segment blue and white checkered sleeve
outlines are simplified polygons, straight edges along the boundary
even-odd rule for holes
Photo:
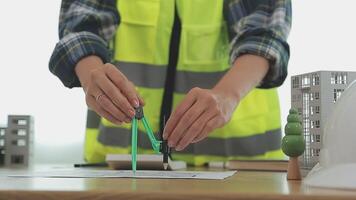
[[[231,40],[231,54],[230,56],[232,64],[240,55],[247,54],[252,54],[261,56],[267,59],[270,64],[268,72],[258,87],[261,88],[271,88],[280,86],[284,81],[287,75],[287,69],[289,57],[289,46],[286,41],[291,27],[291,4],[290,0],[227,0],[225,3],[225,9],[224,11],[226,20],[229,27],[229,32]]]
[[[57,43],[50,59],[49,66],[50,71],[58,77],[66,87],[72,88],[75,87],[80,87],[80,83],[75,73],[74,69],[77,63],[83,58],[90,55],[97,55],[105,62],[109,62],[111,58],[110,51],[108,46],[109,42],[115,33],[119,20],[119,16],[116,7],[116,0],[81,0],[77,1],[71,0],[63,0],[62,2],[59,23],[59,42]]]

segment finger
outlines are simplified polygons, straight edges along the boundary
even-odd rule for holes
[[[215,118],[213,117],[217,115],[217,112],[213,109],[208,109],[200,115],[198,119],[189,127],[185,134],[179,142],[176,148],[177,151],[180,151],[186,148],[203,130],[203,129],[210,119]]]
[[[140,97],[137,91],[135,86],[132,82],[128,80],[126,83],[125,81],[126,87],[122,89],[122,91],[126,96],[127,94],[128,99],[131,99],[131,101],[134,105],[135,108],[139,107],[140,105],[144,105],[141,103],[144,103],[142,99]]]
[[[137,94],[139,102],[140,105],[143,106],[145,105],[145,103],[142,97],[138,94]]]
[[[135,107],[135,108],[139,106],[139,101],[137,97],[137,93],[135,89],[133,84],[127,79],[125,75],[120,72],[114,65],[110,64],[106,64],[107,68],[106,73],[109,78],[116,86],[116,87],[120,89],[123,94],[127,99],[130,103],[131,106]]]
[[[168,141],[168,145],[171,147],[176,147],[188,129],[198,118],[207,108],[206,109],[206,104],[196,102],[182,117],[179,121],[179,122],[171,134],[167,139]]]
[[[167,140],[170,136],[181,118],[190,107],[195,103],[196,99],[196,93],[194,92],[189,92],[186,96],[184,100],[177,106],[175,110],[172,114],[168,120],[166,125],[164,129],[163,139]]]
[[[113,116],[120,121],[122,121],[129,122],[125,119],[128,117],[115,106],[106,95],[102,95],[97,100],[98,105]]]
[[[123,122],[117,119],[109,113],[100,107],[96,101],[96,99],[92,96],[87,96],[87,101],[88,107],[89,107],[101,116],[108,120],[109,121],[114,124],[121,125],[122,123]]]
[[[199,142],[208,136],[210,132],[211,132],[215,129],[221,127],[223,124],[223,120],[220,116],[216,116],[207,122],[203,130],[192,142],[192,143],[196,143]]]
[[[117,108],[112,110],[114,113],[112,114],[121,113],[121,111],[126,114],[127,117],[132,118],[135,114],[134,108],[133,108],[127,100],[120,92],[118,88],[112,83],[110,79],[109,79],[104,75],[96,79],[96,83],[105,94],[109,97],[109,101],[114,103],[119,109],[120,107],[120,112]],[[107,110],[107,111],[111,112],[108,110]]]

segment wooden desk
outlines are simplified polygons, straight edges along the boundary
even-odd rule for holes
[[[0,199],[34,199],[38,200],[45,199],[75,199],[79,200],[98,199],[102,200],[135,199],[219,199],[276,200],[280,199],[307,200],[324,200],[335,199],[339,200],[348,199],[356,199],[356,191],[345,191],[322,189],[308,188],[301,186],[301,182],[297,181],[286,181],[286,174],[277,172],[254,172],[240,171],[230,178],[223,180],[185,180],[151,179],[103,178],[98,179],[88,178],[18,178],[0,177]]]

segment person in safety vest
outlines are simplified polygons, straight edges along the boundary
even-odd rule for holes
[[[144,104],[145,115],[155,133],[160,133],[174,151],[171,155],[172,159],[184,160],[189,164],[198,166],[213,161],[224,161],[236,159],[279,159],[284,157],[280,150],[281,128],[279,100],[276,88],[283,83],[287,75],[287,68],[289,57],[289,46],[286,41],[291,25],[291,0],[286,0],[101,0],[62,0],[59,23],[59,40],[50,59],[49,68],[68,88],[82,87],[85,93],[88,109],[85,145],[85,158],[87,162],[102,162],[109,153],[125,154],[130,153],[131,136],[130,123],[135,114],[135,108]],[[152,153],[151,145],[143,127],[139,125],[138,146],[138,153]]]

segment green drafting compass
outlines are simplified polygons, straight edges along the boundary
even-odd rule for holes
[[[133,119],[132,120],[132,128],[131,130],[132,134],[131,145],[132,151],[131,149],[132,163],[132,169],[134,173],[136,172],[137,160],[137,144],[138,124],[138,120],[141,120],[147,133],[153,149],[157,154],[162,153],[163,155],[163,166],[166,171],[168,164],[169,148],[166,140],[162,140],[162,141],[156,139],[147,119],[144,116],[142,105],[137,108],[135,108],[135,115]]]

